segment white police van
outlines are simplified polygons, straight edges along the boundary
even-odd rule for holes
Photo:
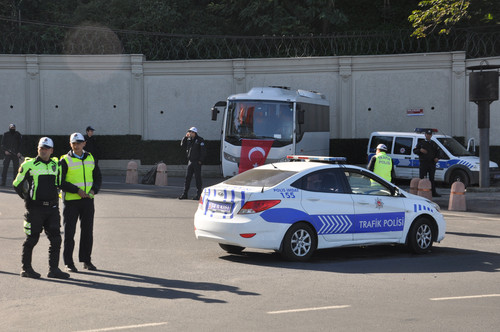
[[[441,182],[451,184],[456,181],[460,181],[466,186],[479,183],[479,178],[480,162],[479,158],[452,137],[447,135],[437,133],[437,129],[432,129],[434,133],[432,138],[443,152],[436,166],[435,180]],[[387,153],[393,160],[396,179],[410,179],[419,177],[419,161],[418,156],[413,151],[419,141],[425,140],[424,132],[429,128],[416,128],[414,132],[389,132],[383,131],[371,133],[367,150],[368,160],[375,154],[377,145],[382,143],[386,145],[388,149]],[[496,180],[500,179],[500,169],[496,163],[490,161],[489,166],[491,179]],[[471,138],[468,145],[471,145]]]

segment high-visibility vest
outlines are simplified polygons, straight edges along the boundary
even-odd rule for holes
[[[95,162],[93,157],[90,153],[83,159],[72,157],[66,154],[60,158],[67,162],[68,168],[65,179],[65,181],[70,183],[76,186],[81,189],[88,194],[93,186],[93,171],[95,167]],[[77,200],[82,198],[76,193],[65,192],[63,196],[63,200]]]
[[[48,163],[41,162],[37,162],[37,158],[28,158],[28,156],[22,164],[18,173],[13,183],[15,187],[19,186],[25,179],[28,171],[33,179],[32,187],[29,193],[27,191],[25,195],[31,195],[30,200],[36,200],[39,189],[40,177],[47,176],[54,176],[54,189],[59,186],[59,175],[60,169],[57,157],[52,157]],[[55,190],[55,198],[57,198],[57,193]],[[52,194],[46,192],[45,196]],[[48,191],[45,187],[42,190]]]
[[[376,159],[374,167],[374,173],[385,179],[390,182],[391,182],[392,178],[391,176],[392,166],[392,158],[388,156],[387,155],[386,153],[381,151],[380,153],[375,156]]]

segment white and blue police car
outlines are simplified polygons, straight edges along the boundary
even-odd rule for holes
[[[246,248],[277,250],[287,260],[308,261],[316,249],[350,246],[361,246],[383,244],[405,244],[415,253],[428,253],[434,242],[440,242],[445,236],[445,222],[437,204],[425,198],[410,194],[363,168],[339,163],[327,163],[314,161],[338,161],[337,157],[287,156],[291,160],[304,160],[310,162],[284,162],[269,164],[251,169],[213,186],[204,189],[194,220],[196,238],[218,242],[221,248],[230,253],[239,253]]]

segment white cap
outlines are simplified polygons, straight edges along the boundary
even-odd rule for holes
[[[38,147],[53,148],[54,145],[52,139],[51,139],[47,137],[43,137],[39,140]]]
[[[198,131],[196,127],[191,127],[188,131],[194,132],[197,133]]]
[[[80,142],[84,142],[85,140],[82,134],[77,132],[72,134],[71,133],[70,139],[70,143]]]
[[[9,125],[9,130],[11,128],[15,128],[16,126],[16,125],[12,123],[10,124]]]
[[[387,148],[385,144],[381,144],[377,145],[376,149],[383,150],[383,151],[387,151]]]

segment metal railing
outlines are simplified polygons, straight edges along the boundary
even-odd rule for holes
[[[28,29],[7,27],[0,25],[0,54],[144,54],[148,60],[173,60],[293,57],[356,55],[369,55],[465,51],[468,58],[500,56],[500,28],[455,29],[448,35],[432,35],[422,39],[412,38],[410,30],[397,30],[385,32],[361,32],[341,33],[325,36],[220,36],[198,35],[178,35],[116,30],[92,27],[41,27],[35,30],[32,26]]]

